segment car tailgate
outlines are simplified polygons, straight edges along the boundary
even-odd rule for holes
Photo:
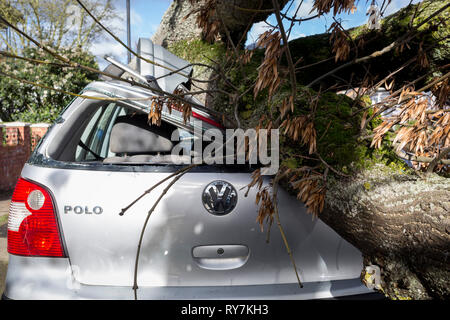
[[[267,228],[262,232],[256,220],[258,208],[255,202],[255,190],[251,190],[245,198],[246,186],[250,180],[249,173],[200,172],[188,172],[170,188],[150,217],[142,243],[138,272],[138,286],[198,286],[251,285],[293,283],[297,281],[291,262],[276,224],[271,227],[270,241],[267,242]],[[94,285],[132,286],[136,255],[140,233],[148,212],[169,182],[165,182],[130,208],[122,217],[120,211],[154,184],[171,174],[162,170],[143,172],[103,171],[40,167],[27,164],[22,172],[23,177],[37,182],[47,187],[54,197],[67,253],[71,264],[74,276],[81,284]],[[362,258],[360,252],[340,237],[320,220],[311,217],[299,201],[280,190],[278,198],[281,221],[296,261],[301,280],[305,282],[358,278],[362,267]],[[237,206],[228,214],[221,216],[210,214],[202,204],[202,193],[209,182],[223,180],[233,185],[238,194]]]

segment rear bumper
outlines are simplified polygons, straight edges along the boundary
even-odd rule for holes
[[[375,293],[369,293],[356,295],[352,295],[325,299],[323,300],[386,300],[386,296],[385,298],[381,293],[373,292]],[[2,294],[1,300],[5,301],[8,300],[13,300],[9,298],[4,294]]]
[[[74,280],[68,259],[60,258],[30,258],[11,255],[6,280],[6,288],[2,299],[53,300],[104,299],[125,300],[134,298],[132,287],[100,286],[95,286],[80,284]],[[297,283],[266,285],[236,286],[186,287],[139,287],[138,292],[138,299],[153,300],[191,300],[196,299],[207,300],[211,299],[218,300],[222,299],[231,300],[262,300],[280,299],[287,300],[339,298],[372,293],[374,292],[362,285],[360,279],[354,279],[304,283],[304,287],[300,288]]]

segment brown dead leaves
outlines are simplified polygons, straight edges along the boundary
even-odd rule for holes
[[[395,136],[392,142],[397,152],[402,151],[421,157],[426,157],[433,158],[440,153],[440,150],[450,146],[450,108],[444,103],[441,105],[440,97],[438,95],[436,103],[433,103],[430,97],[422,93],[416,92],[409,88],[405,88],[401,93],[399,99],[400,104],[393,108],[397,110],[394,116],[386,117],[382,123],[374,130],[375,135],[371,145],[380,148],[382,143],[383,138],[389,130],[393,131]],[[415,163],[416,169],[425,168],[428,164],[423,164]],[[447,85],[442,82],[441,86]]]
[[[281,119],[284,119],[285,115],[290,111],[293,112],[294,110],[294,98],[291,94],[288,98],[283,99],[280,109]]]
[[[183,119],[184,123],[185,123],[190,120],[190,118],[192,114],[192,106],[188,102],[174,98],[169,98],[168,101],[169,111],[170,113],[172,109],[182,112]],[[179,96],[184,99],[187,93],[187,92],[181,89],[175,89],[174,91],[174,95]]]
[[[262,188],[263,184],[263,180],[261,174],[261,170],[257,168],[252,174],[251,178],[252,178],[251,182],[247,186],[247,191],[245,195],[247,197],[249,192],[252,187],[256,187],[258,191],[256,195],[255,202],[256,205],[259,205],[258,213],[256,221],[260,224],[261,231],[263,231],[263,227],[265,219],[273,219],[274,209],[273,200],[272,196],[269,191],[270,189],[268,185]]]
[[[297,194],[297,198],[305,204],[307,208],[307,212],[316,217],[324,210],[326,189],[324,176],[318,172],[309,167],[304,166],[296,169],[285,168],[281,168],[277,176],[284,179]],[[271,185],[275,182],[272,180],[270,185],[264,185],[260,170],[258,169],[253,172],[251,181],[246,187],[248,188],[245,196],[247,196],[249,191],[252,187],[257,187],[257,192],[255,202],[259,207],[256,221],[260,224],[261,232],[264,228],[264,222],[272,223],[275,210],[274,202],[276,198],[273,193]]]
[[[238,59],[240,63],[244,64],[244,65],[249,63],[250,62],[252,57],[253,57],[254,51],[252,50],[245,49],[243,53],[240,55],[239,55]]]
[[[297,116],[292,118],[288,117],[279,127],[283,130],[283,134],[287,136],[294,141],[301,140],[302,143],[308,146],[309,154],[312,154],[316,152],[317,148],[316,142],[317,138],[317,134],[314,126],[314,122],[307,116]]]
[[[424,69],[429,67],[430,64],[429,63],[427,55],[425,51],[422,46],[423,46],[423,43],[424,42],[420,43],[418,52],[417,54],[418,60],[417,60],[420,67]]]
[[[437,98],[437,105],[441,108],[449,101],[450,91],[450,81],[448,78],[436,84],[432,89],[431,89],[433,93]]]
[[[273,32],[273,30],[269,30],[260,35],[257,44],[260,47],[265,47],[265,56],[263,61],[258,68],[258,77],[257,77],[254,89],[254,97],[256,97],[261,90],[268,88],[269,101],[280,84],[280,80],[278,67],[279,61],[282,53],[281,48],[281,36],[280,32]]]
[[[330,26],[329,30],[331,30],[330,42],[334,43],[333,44],[332,52],[335,54],[335,62],[342,61],[346,61],[349,56],[351,49],[348,39],[346,34],[342,28],[339,23],[335,22]]]
[[[167,112],[172,113],[172,110],[176,110],[182,112],[182,116],[185,123],[190,120],[192,113],[192,105],[185,100],[178,99],[174,97],[152,96],[151,101],[150,110],[148,116],[148,121],[150,124],[160,126],[161,122],[162,112],[165,105],[167,108]],[[175,89],[173,93],[174,95],[184,99],[187,93],[180,89]]]
[[[256,204],[260,206],[259,207],[258,213],[256,221],[260,224],[261,231],[263,231],[264,221],[267,220],[273,220],[274,208],[273,200],[272,196],[269,191],[269,188],[265,188],[257,192],[256,199]]]
[[[333,8],[333,15],[335,16],[338,14],[343,12],[352,13],[354,12],[356,7],[354,6],[355,1],[353,0],[315,0],[314,3],[312,10],[317,10],[319,15],[320,14],[329,13]]]
[[[307,207],[307,211],[315,216],[319,216],[317,215],[324,210],[326,188],[323,184],[321,180],[323,180],[323,175],[319,173],[311,173],[309,170],[305,171],[304,168],[299,168],[306,173],[300,176],[296,173],[293,174],[290,180],[291,187],[297,192],[297,199],[301,200]]]
[[[197,18],[196,21],[198,25],[203,31],[204,36],[206,41],[212,42],[216,39],[219,34],[221,25],[220,20],[216,18],[217,6],[217,0],[189,0],[193,6],[196,4],[197,8],[191,11],[185,18],[185,19],[193,14],[197,14]]]

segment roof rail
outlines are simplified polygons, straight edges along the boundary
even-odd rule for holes
[[[112,57],[106,55],[105,54],[104,59],[112,64],[118,68],[130,74],[141,81],[142,82],[148,85],[152,88],[162,91],[161,87],[159,85],[156,80],[153,76],[144,76],[139,73],[128,66],[125,65],[113,59]],[[157,92],[157,94],[162,94],[162,92]]]

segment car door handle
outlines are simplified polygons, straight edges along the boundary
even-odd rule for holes
[[[228,270],[238,268],[244,265],[248,259],[250,251],[248,247],[244,245],[208,245],[206,246],[197,246],[192,249],[192,256],[199,267],[212,270]]]

